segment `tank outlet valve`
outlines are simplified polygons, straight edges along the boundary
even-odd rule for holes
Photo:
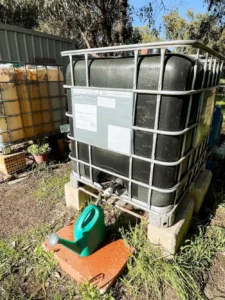
[[[124,186],[123,180],[121,178],[117,178],[115,181],[115,185],[116,187],[120,187],[120,188]]]
[[[110,198],[112,196],[114,189],[113,187],[108,187],[107,189],[103,191],[102,197],[105,198]]]

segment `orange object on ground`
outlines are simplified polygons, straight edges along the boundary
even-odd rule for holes
[[[89,282],[95,286],[101,289],[102,292],[109,288],[116,280],[122,272],[126,266],[127,261],[131,253],[126,247],[123,240],[119,240],[112,242],[106,241],[101,245],[99,249],[89,256],[85,257],[81,257],[77,255],[68,249],[59,244],[53,247],[49,245],[47,239],[43,245],[46,252],[53,250],[55,259],[59,262],[60,268],[78,282]],[[57,233],[61,238],[73,240],[73,226],[74,222],[71,222],[70,224],[57,232]]]
[[[24,152],[21,152],[12,154],[4,155],[0,155],[0,171],[5,174],[7,175],[9,174],[13,174],[16,172],[26,168],[26,161],[25,154]]]

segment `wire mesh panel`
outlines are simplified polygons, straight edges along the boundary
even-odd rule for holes
[[[67,81],[68,107],[67,115],[70,119],[70,132],[69,137],[72,141],[72,152],[70,156],[77,179],[92,186],[97,186],[102,189],[105,182],[118,178],[122,179],[125,188],[119,196],[126,201],[149,212],[152,223],[159,226],[169,226],[173,223],[175,210],[189,189],[191,184],[205,164],[208,140],[218,83],[223,65],[224,57],[212,50],[195,41],[172,41],[164,42],[70,51],[62,52],[62,56],[68,56],[70,61],[67,72]],[[106,54],[133,51],[133,57],[119,56],[110,57]],[[157,49],[154,54],[140,55],[141,49]],[[97,58],[91,56],[92,53],[106,56]],[[186,56],[180,53],[181,48],[187,52]]]
[[[15,66],[12,64],[0,64],[0,149],[6,146],[17,142],[31,139],[56,132],[59,132],[60,125],[65,124],[66,120],[65,112],[66,110],[66,103],[63,85],[64,78],[59,66],[39,66],[33,65]]]

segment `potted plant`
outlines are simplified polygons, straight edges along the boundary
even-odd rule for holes
[[[39,164],[43,162],[47,162],[48,160],[48,155],[51,150],[48,143],[43,143],[45,144],[39,144],[41,145],[36,144],[32,144],[32,145],[28,147],[27,152],[28,150],[28,153],[32,154],[34,158],[38,165]]]

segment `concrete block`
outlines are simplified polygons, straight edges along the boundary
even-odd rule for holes
[[[77,210],[81,210],[84,206],[85,202],[87,201],[89,197],[92,197],[87,193],[86,193],[82,190],[79,189],[79,185],[78,181],[76,186],[74,186],[74,183],[70,181],[71,182],[66,183],[64,187],[65,188],[65,192],[66,206],[75,208]],[[83,188],[88,192],[92,193],[93,194],[98,195],[98,191],[95,189],[87,185],[86,184]]]
[[[199,211],[202,205],[206,195],[211,182],[212,174],[213,173],[209,170],[206,170],[206,169],[200,173],[196,180],[194,185],[191,189],[189,193],[190,197],[193,199],[194,203],[194,212],[196,215]]]
[[[80,210],[82,209],[84,205],[86,200],[88,199],[88,195],[82,191],[75,187],[73,185],[70,180],[70,182],[66,183],[64,187],[65,189],[65,194],[66,206],[75,208],[76,210]]]
[[[148,238],[151,243],[161,246],[165,254],[171,255],[175,255],[182,244],[189,228],[193,213],[194,201],[187,195],[180,204],[175,217],[175,222],[172,226],[167,228],[163,227],[157,227],[151,224],[148,225]]]
[[[72,184],[75,188],[78,188],[79,187],[79,183],[76,176],[75,177],[75,173],[73,170],[70,175],[70,180]]]
[[[100,289],[101,293],[103,293],[114,283],[126,266],[127,261],[134,249],[127,249],[123,241],[124,240],[117,240],[112,242],[108,240],[104,241],[102,245],[95,252],[89,256],[85,257],[81,257],[68,249],[59,244],[53,247],[49,245],[47,240],[42,244],[46,252],[53,250],[54,254],[54,258],[59,262],[61,269],[78,282],[88,282]],[[72,222],[67,226],[66,226],[57,232],[60,237],[66,239],[73,240],[73,226],[74,222]]]

